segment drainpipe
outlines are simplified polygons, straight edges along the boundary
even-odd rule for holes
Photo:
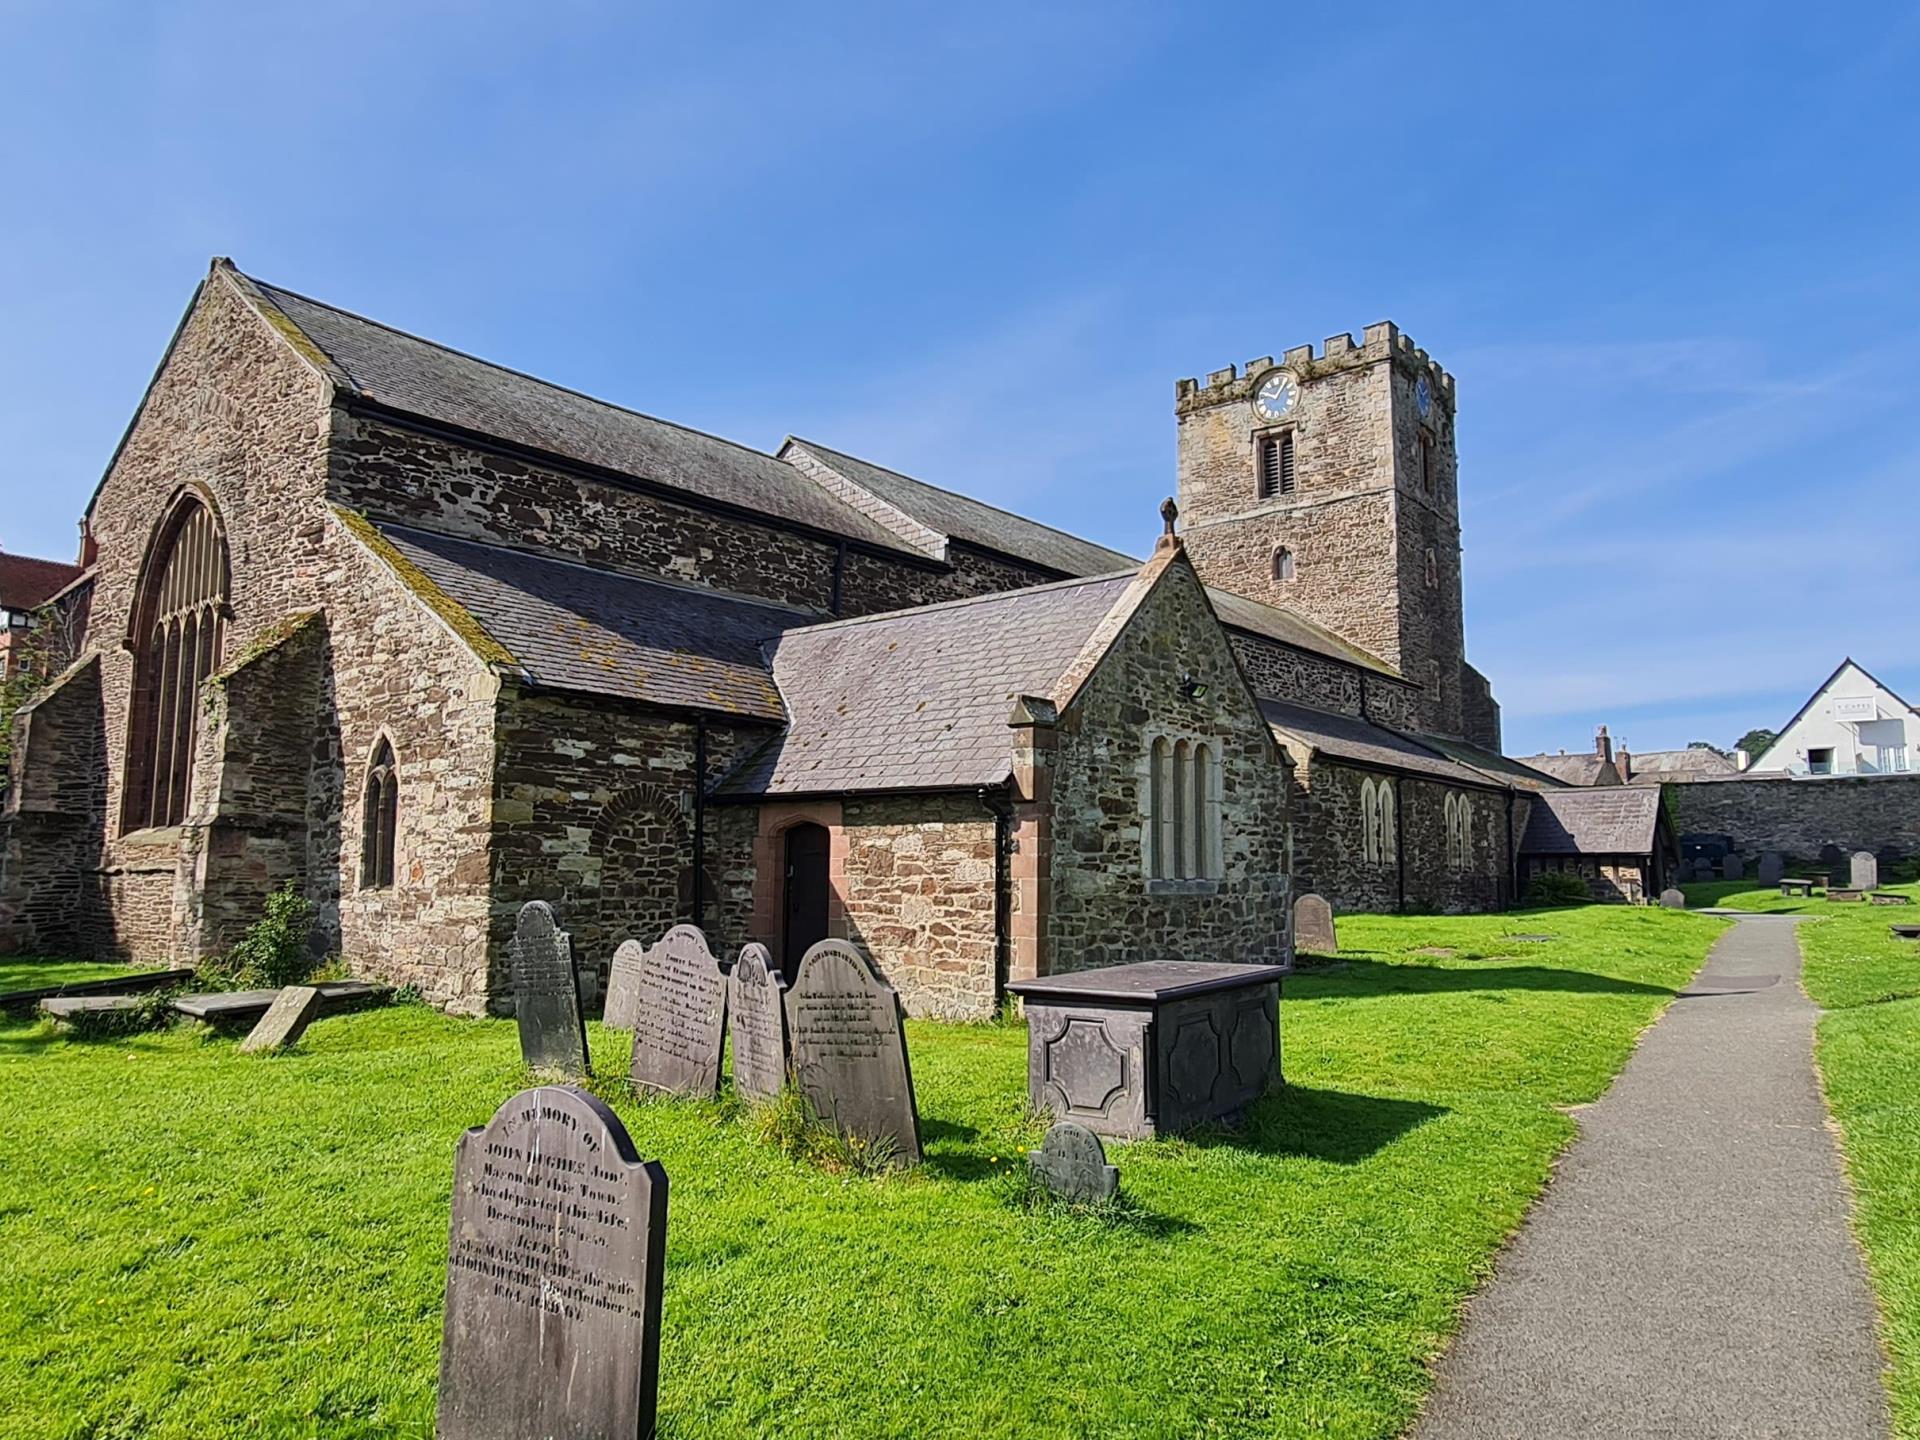
[[[1510,785],[1506,793],[1505,816],[1505,832],[1507,887],[1507,894],[1502,904],[1501,909],[1510,908],[1517,901],[1518,887],[1518,876],[1517,857],[1514,844],[1514,816],[1516,792]]]
[[[836,618],[842,614],[845,569],[847,558],[847,543],[843,538],[837,545],[831,580],[830,611]]]
[[[1406,852],[1404,840],[1404,810],[1401,778],[1396,774],[1393,778],[1395,806],[1394,806],[1398,900],[1398,909],[1404,913],[1406,907]]]
[[[703,927],[705,918],[704,889],[704,841],[705,795],[707,784],[707,731],[704,719],[696,719],[694,737],[694,764],[695,780],[692,846],[693,854],[693,880],[692,919],[695,927]]]
[[[994,817],[994,942],[995,972],[994,989],[996,1010],[1003,1001],[1010,965],[1010,893],[1011,881],[1009,857],[1012,848],[1011,837],[1014,815],[1012,800],[1002,791],[983,788],[976,792],[980,803]]]

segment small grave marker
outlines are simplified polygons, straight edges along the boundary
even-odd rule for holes
[[[1671,887],[1662,891],[1660,897],[1660,904],[1663,908],[1684,910],[1686,906],[1684,894],[1676,888]]]
[[[629,1031],[634,1030],[639,1007],[640,986],[646,948],[636,940],[628,939],[617,946],[611,963],[607,990],[603,1011],[603,1022],[608,1028]]]
[[[282,989],[265,1014],[237,1047],[241,1054],[288,1048],[298,1042],[311,1022],[319,1017],[323,1003],[320,991],[314,986],[289,986]]]
[[[469,1129],[459,1142],[455,1171],[437,1421],[437,1440],[588,1440],[598,1436],[637,1440],[654,1435],[668,1182],[658,1162],[641,1162],[625,1127],[600,1100],[572,1086],[542,1086],[513,1096],[484,1127]]]
[[[558,929],[550,906],[541,900],[524,904],[518,916],[512,948],[512,971],[516,1017],[524,1062],[532,1069],[582,1077],[590,1073],[586,1038],[569,935]]]
[[[1745,865],[1744,860],[1741,856],[1729,853],[1721,860],[1721,878],[1731,881],[1745,880]]]
[[[1784,876],[1785,857],[1777,851],[1768,851],[1761,857],[1757,877],[1760,884],[1768,886],[1777,885]]]
[[[1294,906],[1294,933],[1295,951],[1328,956],[1334,955],[1338,949],[1333,913],[1327,899],[1315,893],[1308,893],[1299,897]]]
[[[842,1134],[894,1141],[898,1163],[917,1164],[921,1157],[918,1116],[902,1026],[902,1009],[896,993],[857,950],[845,941],[828,938],[807,949],[785,1001],[794,1075],[821,1119]]]
[[[676,924],[657,944],[645,950],[635,1010],[631,1079],[636,1087],[683,1095],[712,1096],[718,1092],[725,1032],[726,980],[700,929]]]
[[[1029,1166],[1034,1178],[1045,1188],[1060,1198],[1079,1203],[1095,1203],[1113,1198],[1117,1194],[1119,1180],[1117,1168],[1107,1163],[1102,1143],[1094,1132],[1072,1121],[1058,1121],[1048,1129],[1040,1151],[1029,1153]]]
[[[732,1047],[732,1072],[735,1091],[745,1099],[762,1100],[776,1097],[785,1083],[788,1067],[788,1050],[784,998],[778,973],[773,969],[766,946],[750,944],[744,947],[727,980],[728,1023]]]
[[[1862,850],[1854,853],[1851,858],[1850,874],[1851,888],[1864,891],[1872,890],[1879,885],[1879,866],[1875,854]]]

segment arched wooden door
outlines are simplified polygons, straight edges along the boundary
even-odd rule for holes
[[[795,976],[802,956],[810,946],[828,936],[829,861],[830,835],[826,827],[805,821],[790,828],[785,835],[784,899],[782,967],[790,983]]]

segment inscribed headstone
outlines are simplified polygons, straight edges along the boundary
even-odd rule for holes
[[[918,1116],[902,1026],[902,1010],[897,995],[858,951],[845,941],[828,938],[807,949],[785,1001],[794,1076],[822,1121],[842,1134],[892,1142],[898,1163],[915,1164],[921,1159]]]
[[[1686,905],[1685,897],[1681,891],[1675,888],[1669,888],[1661,892],[1660,903],[1662,907],[1672,909],[1685,909]]]
[[[322,1003],[321,991],[311,986],[289,986],[282,989],[265,1014],[237,1047],[241,1053],[285,1048],[297,1043],[310,1023],[318,1017]]]
[[[1029,1153],[1029,1167],[1036,1181],[1057,1196],[1070,1201],[1088,1203],[1111,1199],[1118,1191],[1118,1170],[1107,1163],[1102,1143],[1094,1132],[1072,1121],[1059,1121],[1049,1128],[1040,1151]]]
[[[749,943],[742,951],[728,978],[728,1023],[732,1049],[732,1074],[735,1091],[746,1099],[771,1099],[784,1087],[788,1068],[788,1051],[783,994],[780,979],[772,967],[766,947]]]
[[[512,944],[512,971],[516,1016],[524,1062],[532,1069],[574,1076],[589,1074],[588,1050],[569,935],[558,929],[550,905],[535,900],[521,907]]]
[[[1743,880],[1745,876],[1745,867],[1743,857],[1730,853],[1721,860],[1721,878],[1728,880]]]
[[[636,940],[628,939],[617,946],[611,964],[602,1021],[608,1028],[630,1031],[634,1029],[639,1005],[640,980],[647,948]]]
[[[438,1403],[438,1440],[585,1440],[607,1436],[633,1440],[654,1435],[668,1181],[659,1163],[641,1161],[623,1124],[600,1100],[572,1086],[543,1086],[514,1095],[485,1126],[467,1130],[457,1149]]]
[[[1879,869],[1877,860],[1874,854],[1864,851],[1856,851],[1851,858],[1851,887],[1860,890],[1871,890],[1879,885]]]
[[[1762,857],[1759,864],[1758,879],[1761,884],[1769,886],[1777,885],[1784,876],[1785,868],[1784,856],[1778,851],[1767,851]]]
[[[685,1095],[713,1096],[718,1091],[724,1042],[726,978],[697,926],[676,925],[657,943],[646,950],[641,972],[635,1016],[631,1077],[635,1086]]]
[[[1327,900],[1318,894],[1310,893],[1300,896],[1294,907],[1295,951],[1329,956],[1338,952],[1333,913]]]

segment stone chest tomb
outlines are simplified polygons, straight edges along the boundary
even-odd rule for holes
[[[468,1130],[459,1142],[454,1183],[437,1421],[438,1440],[597,1440],[651,1437],[655,1423],[668,1181],[658,1163],[641,1161],[624,1126],[602,1102],[573,1086],[542,1086],[511,1097],[485,1126]]]
[[[1235,1116],[1280,1084],[1279,990],[1286,970],[1281,966],[1151,961],[1016,982],[1008,987],[1025,1001],[1029,1027],[1029,1092],[1032,1103],[1099,1133],[1126,1138],[1160,1135]]]

